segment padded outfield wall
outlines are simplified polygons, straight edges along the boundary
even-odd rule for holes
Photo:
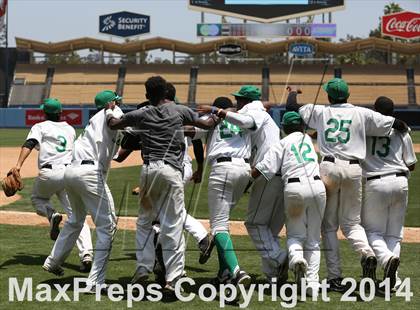
[[[29,108],[24,108],[0,108],[0,128],[27,128],[43,120],[43,111],[36,107]],[[84,128],[87,124],[91,116],[94,115],[96,110],[92,108],[76,108],[67,108],[63,109],[63,114],[67,122],[76,128]],[[409,126],[413,129],[420,130],[420,109],[395,109],[395,116],[402,120],[406,121]],[[279,127],[281,118],[284,112],[284,108],[271,108],[270,114]],[[124,112],[132,111],[132,109],[123,109]]]

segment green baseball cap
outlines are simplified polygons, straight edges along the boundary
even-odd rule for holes
[[[232,95],[236,97],[241,97],[250,99],[255,100],[259,100],[261,97],[261,92],[259,88],[255,86],[251,85],[244,85],[246,86],[242,86],[239,91],[231,94]]]
[[[109,103],[109,102],[121,100],[123,98],[120,96],[115,92],[110,90],[106,90],[99,92],[95,97],[95,105],[97,108],[101,108],[105,107],[105,105]]]
[[[343,100],[348,98],[350,94],[348,86],[346,82],[342,79],[338,78],[334,78],[323,85],[323,89],[327,92],[330,97],[336,100]]]
[[[282,123],[283,127],[284,125],[286,126],[294,124],[300,124],[302,123],[302,119],[299,113],[293,111],[289,111],[284,114],[282,119]]]
[[[62,106],[61,102],[57,99],[53,98],[47,98],[46,100],[45,98],[43,105],[42,103],[40,107],[45,113],[50,114],[57,114],[61,112],[62,110]]]

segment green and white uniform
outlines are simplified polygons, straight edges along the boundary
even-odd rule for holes
[[[243,130],[237,126],[230,123],[225,120],[216,126],[214,130],[207,131],[196,128],[196,134],[194,139],[204,139],[207,144],[207,160],[211,166],[208,185],[208,203],[210,215],[210,226],[212,233],[215,237],[215,242],[217,247],[219,259],[219,276],[228,268],[232,276],[239,270],[239,266],[229,233],[229,222],[230,212],[242,196],[249,181],[250,168],[249,161],[251,154],[251,138],[249,132]]]
[[[400,245],[403,235],[403,229],[404,221],[408,200],[408,184],[409,170],[407,167],[416,163],[417,161],[410,135],[408,133],[402,134],[392,129],[390,136],[380,137],[369,137],[367,140],[367,156],[362,165],[363,169],[363,174],[366,179],[362,210],[362,224],[365,228],[368,239],[378,259],[379,263],[383,268],[392,256],[400,257]]]
[[[71,217],[72,211],[68,197],[64,187],[64,175],[66,165],[71,163],[75,137],[75,129],[66,122],[55,122],[47,120],[43,122],[35,124],[31,129],[26,140],[33,139],[39,143],[34,147],[39,151],[38,160],[39,175],[35,180],[32,192],[31,199],[33,205],[38,215],[44,216],[50,218],[55,211],[50,201],[51,197],[55,194],[59,200],[66,214]],[[79,250],[79,256],[81,260],[84,256],[88,254],[92,255],[92,244],[90,231],[88,225],[85,223],[78,236],[76,244]]]
[[[317,156],[311,138],[307,135],[300,132],[294,132],[281,140],[279,144],[273,145],[265,155],[263,160],[256,164],[256,168],[268,179],[272,179],[280,170],[284,185],[284,204],[286,216],[287,238],[287,244],[289,256],[289,267],[292,271],[297,263],[304,263],[307,267],[306,279],[309,286],[317,290],[319,286],[320,242],[321,225],[326,203],[326,197],[325,188],[319,176],[319,165],[317,161]]]
[[[117,131],[111,129],[107,127],[105,109],[99,111],[91,118],[82,135],[79,136],[75,143],[71,165],[67,166],[64,178],[64,183],[73,211],[72,215],[65,224],[50,254],[44,264],[51,267],[61,266],[69,254],[83,226],[87,213],[91,215],[92,219],[95,224],[97,237],[93,264],[87,282],[92,286],[105,283],[106,266],[109,258],[111,242],[113,233],[116,228],[116,218],[113,198],[106,182],[107,174],[112,158],[117,152],[121,134]],[[116,106],[113,112],[115,118],[120,118],[124,113]]]
[[[348,103],[325,106],[308,104],[301,107],[299,111],[302,118],[308,126],[317,130],[318,134],[318,143],[322,159],[320,166],[320,173],[327,190],[327,203],[322,228],[323,240],[328,251],[325,252],[329,279],[341,278],[341,272],[337,231],[339,227],[357,252],[363,256],[373,256],[374,252],[369,245],[364,229],[360,224],[362,189],[362,169],[359,162],[366,157],[366,136],[384,136],[389,135],[394,121],[394,117],[388,117],[368,109],[354,106]]]

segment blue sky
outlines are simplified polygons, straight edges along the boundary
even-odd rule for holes
[[[98,16],[104,14],[125,10],[145,14],[151,16],[151,33],[141,37],[145,38],[158,36],[193,42],[200,41],[196,36],[196,23],[200,23],[200,13],[188,9],[189,0],[56,0],[9,0],[9,41],[11,46],[15,45],[14,37],[19,37],[37,40],[54,42],[81,37],[92,37],[109,40],[109,37],[98,33]],[[344,37],[348,34],[362,37],[366,37],[371,29],[378,25],[378,20],[382,13],[383,7],[391,1],[383,0],[347,0],[345,10],[333,13],[333,22],[337,23],[338,29],[338,37]],[[401,0],[397,1],[405,10],[420,11],[420,0]],[[206,22],[220,22],[220,16],[210,14],[206,14]],[[240,19],[227,19],[232,22],[240,22]],[[315,21],[321,22],[320,16]],[[120,41],[117,37],[113,41]]]

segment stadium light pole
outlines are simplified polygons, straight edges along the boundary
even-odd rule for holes
[[[9,84],[9,60],[8,39],[8,27],[9,17],[8,13],[9,7],[9,3],[6,3],[6,10],[4,18],[5,24],[5,46],[6,50],[5,57],[6,62],[5,65],[5,86],[4,95],[3,106],[6,107],[8,106],[9,90],[8,92]]]

